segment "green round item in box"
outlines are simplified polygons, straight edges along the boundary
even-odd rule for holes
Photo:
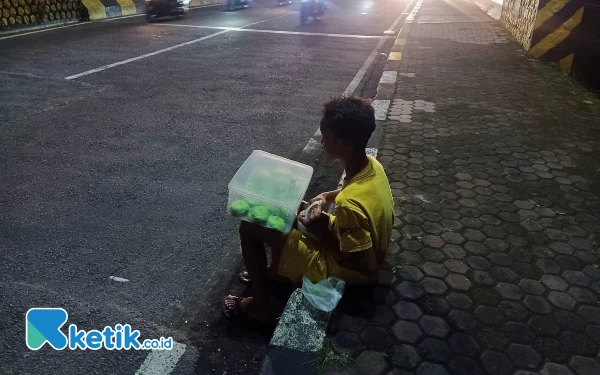
[[[261,201],[246,197],[245,200],[251,207],[257,206],[262,204],[262,202]]]
[[[252,207],[249,212],[248,217],[251,221],[259,223],[263,223],[266,222],[270,215],[269,211],[267,207],[263,205],[257,205],[259,206]]]
[[[264,205],[269,211],[270,215],[276,215],[276,216],[280,215],[280,207],[275,205],[269,204],[264,204]]]
[[[250,205],[245,200],[241,199],[240,200],[234,201],[231,205],[231,211],[232,215],[237,217],[246,215],[246,214],[250,208]]]
[[[267,221],[267,225],[268,227],[282,231],[285,229],[286,225],[285,221],[282,217],[276,216],[275,217],[274,215],[269,217]]]

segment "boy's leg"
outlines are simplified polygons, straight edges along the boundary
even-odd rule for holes
[[[290,282],[291,280],[282,276],[278,275],[279,257],[290,233],[284,235],[283,244],[280,249],[276,253],[272,254],[272,260],[271,265],[267,265],[267,274],[269,279],[274,280],[281,283]],[[240,273],[240,278],[244,278],[248,280],[241,280],[247,282],[251,281],[250,277],[247,270]],[[309,203],[303,200],[300,205],[297,214],[304,210],[308,207]],[[298,223],[294,222],[293,229],[297,229],[297,224]],[[267,241],[264,241],[264,243],[271,244]],[[249,223],[245,224],[250,224],[259,227],[259,226]],[[277,233],[281,235],[278,231]],[[271,251],[274,252],[274,250]]]
[[[277,270],[279,266],[280,257],[288,235],[277,231],[254,224],[242,221],[239,231],[240,235],[242,252],[249,276],[252,281],[252,289],[253,297],[249,298],[245,298],[238,302],[236,297],[229,296],[225,300],[225,304],[230,308],[234,309],[238,303],[241,308],[254,318],[264,321],[272,320],[269,307],[269,296],[265,286],[267,279],[267,258],[264,244],[270,245],[272,252],[272,269]]]

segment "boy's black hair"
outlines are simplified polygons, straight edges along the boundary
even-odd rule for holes
[[[357,150],[364,150],[371,135],[375,129],[376,125],[373,106],[372,108],[369,100],[356,96],[345,97],[343,96],[336,96],[325,103],[323,109],[323,123],[333,134],[337,138],[347,141]]]

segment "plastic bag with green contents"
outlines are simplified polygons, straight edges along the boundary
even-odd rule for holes
[[[301,291],[310,304],[316,308],[323,311],[329,312],[334,310],[342,296],[346,283],[342,280],[334,277],[330,277],[317,283],[312,283],[308,278],[304,277]]]

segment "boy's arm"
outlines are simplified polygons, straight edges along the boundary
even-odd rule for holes
[[[372,277],[377,273],[379,266],[372,245],[365,249],[354,251],[343,251],[340,245],[339,230],[336,225],[336,217],[320,213],[312,217],[310,221],[305,221],[302,217],[303,224],[313,233],[317,234],[320,238],[324,246],[325,251],[330,251],[340,266],[360,273],[368,277]]]
[[[378,272],[379,267],[375,253],[372,247],[362,251],[348,252],[341,251],[339,240],[335,234],[331,233],[324,242],[326,251],[330,251],[333,255],[339,265],[350,270],[358,272],[367,277],[372,277]]]
[[[326,192],[324,192],[315,197],[310,200],[310,203],[312,203],[319,200],[323,201],[326,203],[334,203],[336,198],[340,192],[341,190],[342,189],[337,189],[337,190]]]
[[[360,210],[347,207],[343,205],[336,209],[337,217],[332,217],[330,222],[329,239],[326,248],[331,251],[337,261],[341,266],[360,273],[368,277],[374,276],[377,272],[379,268],[376,255],[372,245],[370,233],[371,229],[365,216]]]

